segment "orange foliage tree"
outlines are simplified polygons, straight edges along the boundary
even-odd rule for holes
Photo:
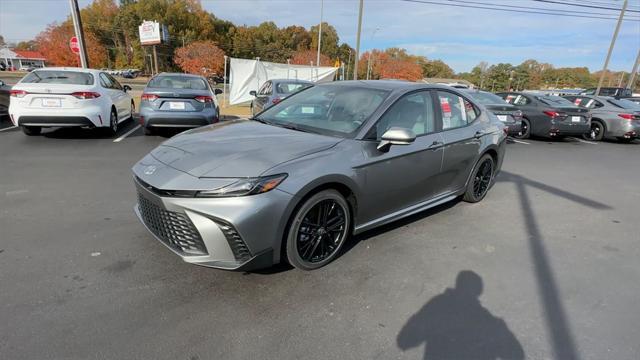
[[[36,36],[35,42],[37,48],[45,57],[50,65],[61,66],[79,66],[80,63],[79,56],[71,51],[69,45],[70,40],[75,34],[73,27],[70,21],[66,21],[59,25],[55,23],[49,25],[46,29]],[[105,67],[107,62],[107,50],[92,32],[85,29],[84,33],[85,37],[85,44],[90,67],[95,68]]]
[[[311,61],[315,65],[317,58],[317,50],[302,50],[294,53],[290,61],[291,64],[302,65],[310,65]],[[320,66],[333,66],[334,64],[331,59],[327,56],[321,53],[320,58]]]
[[[360,62],[361,66],[359,69],[359,78],[366,79],[367,65],[369,62],[369,57],[371,57],[371,62],[370,79],[395,79],[411,81],[416,81],[423,78],[422,67],[414,60],[410,58],[398,56],[394,56],[388,52],[383,52],[379,50],[374,50],[371,52],[367,52],[362,55]]]
[[[213,41],[196,41],[186,46],[176,49],[175,53],[174,62],[184,71],[188,73],[204,75],[219,74],[223,73],[224,61],[224,51],[217,47]]]

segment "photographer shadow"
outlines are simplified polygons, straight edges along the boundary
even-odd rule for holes
[[[522,347],[503,319],[493,316],[487,309],[483,307],[479,299],[483,289],[482,278],[474,272],[469,270],[459,272],[454,288],[448,288],[441,294],[434,297],[409,319],[403,327],[397,337],[397,344],[400,349],[405,350],[425,344],[424,359],[435,360],[451,359],[460,360],[468,359],[481,360],[506,359],[524,359],[524,352]]]

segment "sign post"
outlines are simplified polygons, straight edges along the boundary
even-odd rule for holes
[[[163,41],[168,42],[168,31],[166,26],[161,26],[158,22],[154,21],[145,21],[139,26],[139,31],[140,43],[144,46],[153,45],[153,55],[154,65],[152,68],[152,72],[159,73],[158,66],[156,45],[161,44]]]

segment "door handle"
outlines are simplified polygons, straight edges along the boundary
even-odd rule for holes
[[[427,149],[432,150],[438,149],[439,148],[443,146],[444,144],[443,142],[435,140],[432,144],[427,147]]]
[[[477,131],[474,136],[475,138],[479,138],[487,134],[488,134],[488,133],[481,131]]]

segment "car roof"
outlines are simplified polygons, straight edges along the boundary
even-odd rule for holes
[[[47,67],[43,68],[38,68],[33,71],[45,71],[49,70],[54,71],[64,71],[77,72],[81,72],[95,74],[102,72],[101,70],[95,69],[84,68],[72,67]]]
[[[279,83],[283,82],[292,83],[315,84],[313,83],[315,82],[299,79],[269,79],[268,81]]]
[[[436,84],[419,83],[406,81],[390,80],[348,80],[346,81],[337,81],[317,84],[320,86],[355,86],[374,89],[396,91],[406,91],[422,89],[428,89],[455,90],[459,91],[462,89],[456,89],[449,86]]]
[[[179,73],[163,72],[158,74],[157,74],[153,77],[166,76],[179,76],[195,78],[201,79],[204,77],[202,76],[197,74]]]

